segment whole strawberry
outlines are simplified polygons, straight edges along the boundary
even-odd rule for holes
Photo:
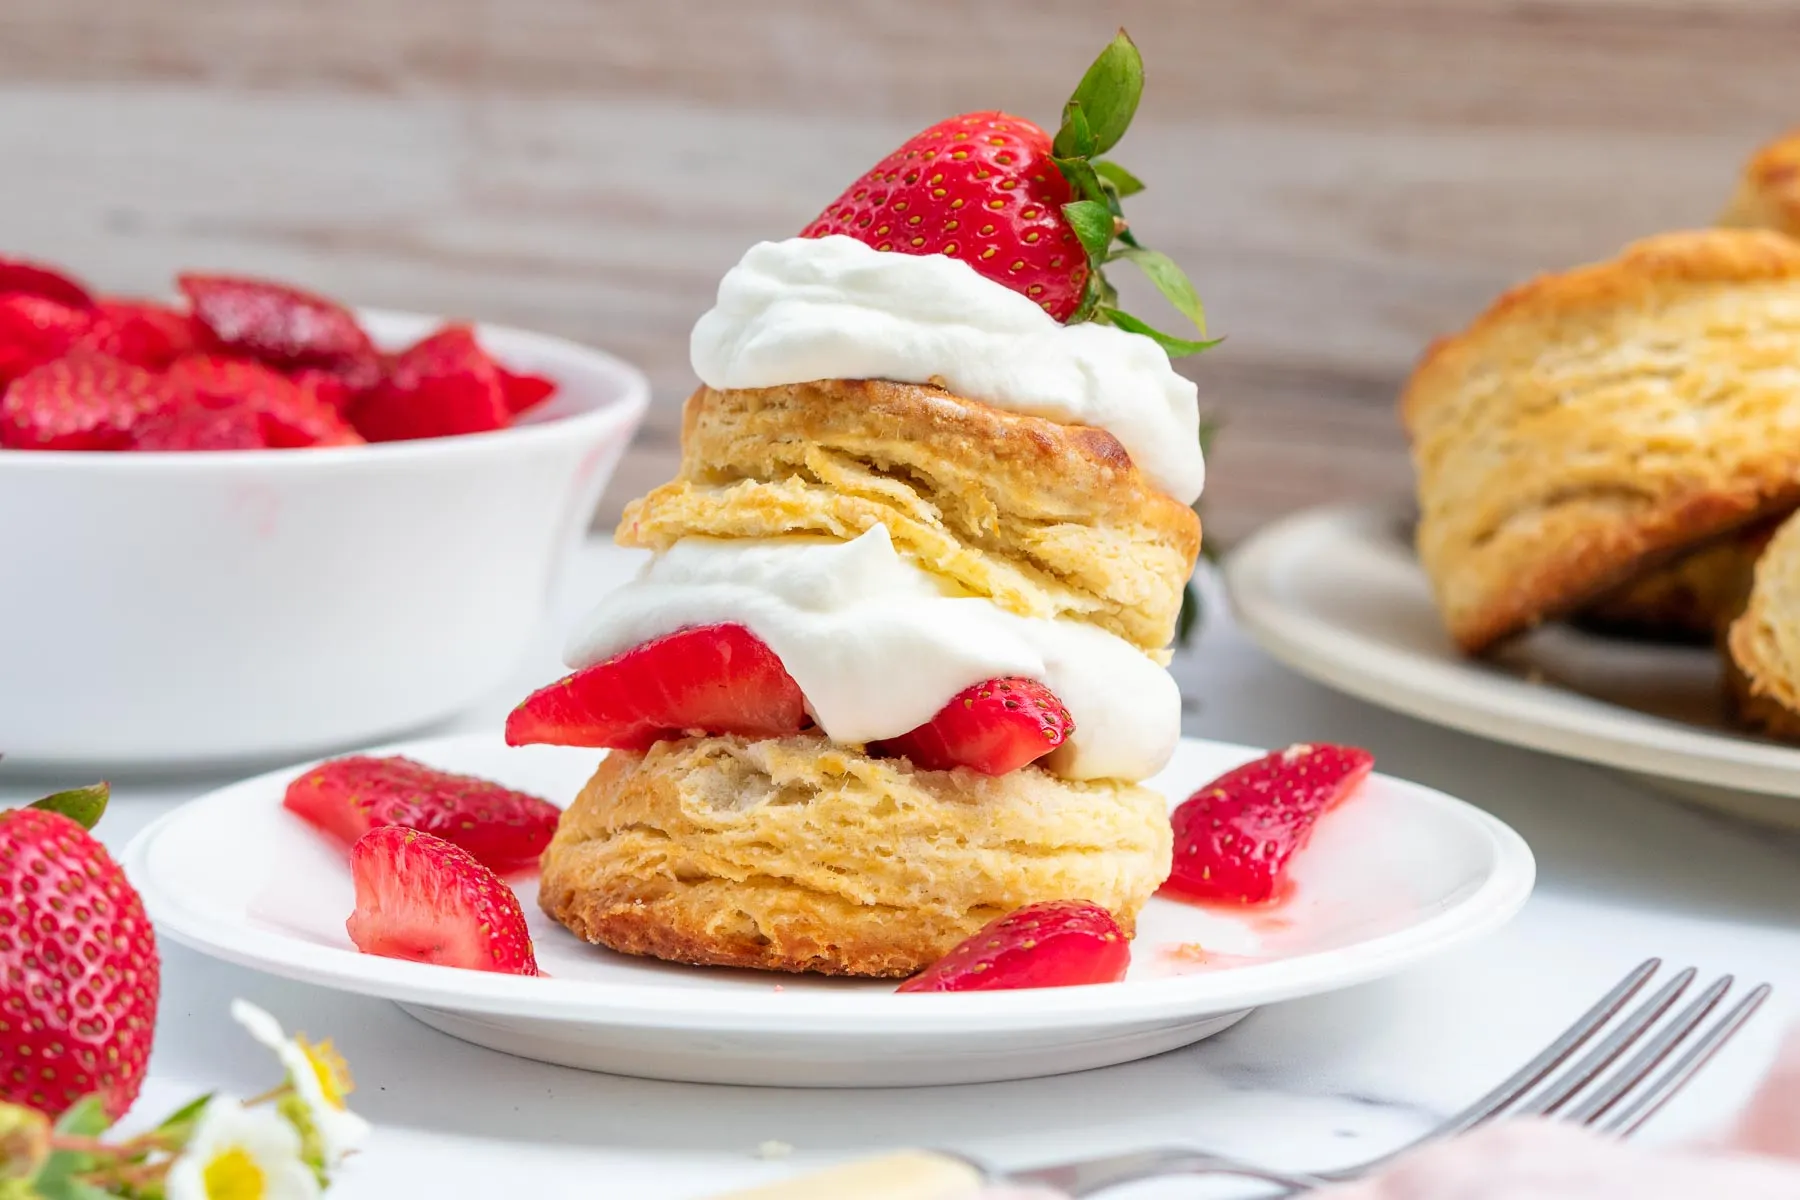
[[[160,964],[154,936],[140,898],[106,850],[88,831],[104,809],[107,793],[104,785],[58,795],[0,816],[0,1097],[56,1116],[86,1095],[97,1095],[110,1116],[121,1117],[137,1096],[149,1059],[160,989]]]
[[[1084,75],[1066,108],[1055,137],[1025,118],[999,111],[971,112],[937,123],[912,138],[853,183],[801,232],[803,237],[848,236],[884,252],[945,255],[965,263],[984,276],[1033,300],[1060,322],[1095,320],[1152,337],[1172,355],[1196,353],[1212,343],[1165,335],[1117,308],[1117,297],[1101,268],[1119,258],[1135,263],[1205,338],[1204,314],[1193,286],[1170,258],[1141,245],[1124,220],[1120,201],[1144,185],[1118,164],[1096,158],[1120,141],[1136,112],[1143,88],[1143,61],[1122,30]]]

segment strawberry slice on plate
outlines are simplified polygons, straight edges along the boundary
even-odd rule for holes
[[[140,426],[173,406],[176,400],[161,377],[129,364],[98,356],[79,356],[52,361],[15,380],[0,399],[0,446],[18,449],[61,450],[114,450],[127,448]]]
[[[871,744],[875,753],[905,757],[921,770],[949,770],[962,765],[987,775],[1001,776],[1047,755],[1074,733],[1074,721],[1057,696],[1041,682],[1026,678],[995,678],[958,692],[929,722],[901,736]]]
[[[505,736],[509,745],[544,744],[643,750],[659,740],[703,733],[765,738],[796,734],[809,724],[803,693],[771,649],[746,628],[736,625],[714,625],[683,630],[654,640],[572,674],[533,693],[508,716]]]
[[[345,927],[352,941],[363,953],[467,969],[524,975],[538,974],[534,949],[517,895],[491,870],[459,846],[428,834],[397,825],[374,828],[356,842],[349,854],[357,901]]]
[[[259,450],[270,448],[261,415],[252,406],[242,405],[219,409],[188,403],[149,417],[134,432],[129,450],[148,452],[189,452]]]
[[[351,311],[328,298],[290,286],[256,278],[184,272],[177,283],[190,302],[194,318],[216,349],[260,360],[285,371],[309,367],[329,370],[372,383],[379,370],[379,353]]]
[[[76,309],[89,309],[95,302],[92,292],[83,284],[58,268],[26,260],[0,256],[0,295],[22,294],[42,297]]]
[[[478,343],[470,326],[450,324],[393,357],[383,379],[355,402],[350,417],[365,439],[376,442],[451,436],[495,430],[509,425],[513,411],[497,364]]]
[[[478,777],[443,771],[404,757],[352,756],[323,763],[295,779],[286,790],[283,806],[349,847],[376,826],[397,825],[429,833],[460,846],[495,871],[510,871],[535,862],[555,832],[560,811],[549,802]]]
[[[1129,940],[1109,910],[1084,900],[1061,900],[1028,905],[988,924],[918,975],[899,986],[899,992],[947,992],[1054,987],[1113,982],[1123,979],[1130,962]]]
[[[1163,894],[1238,904],[1259,904],[1279,897],[1289,861],[1308,841],[1320,817],[1347,797],[1369,776],[1375,759],[1365,749],[1331,744],[1297,744],[1242,765],[1199,789],[1172,813],[1174,850],[1172,874],[1161,890]]]

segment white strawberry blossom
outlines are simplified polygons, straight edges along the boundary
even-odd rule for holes
[[[273,1110],[246,1108],[235,1100],[220,1097],[208,1103],[185,1150],[170,1167],[165,1181],[166,1200],[316,1200],[322,1190],[312,1170],[302,1161],[300,1134]]]
[[[365,1120],[348,1109],[344,1099],[353,1086],[346,1067],[329,1042],[311,1043],[303,1036],[289,1038],[272,1015],[245,1000],[236,999],[231,1006],[231,1016],[250,1033],[253,1038],[273,1051],[281,1062],[318,1135],[328,1168],[337,1166],[365,1141],[371,1127]]]

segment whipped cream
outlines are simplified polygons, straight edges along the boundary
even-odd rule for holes
[[[745,626],[772,649],[798,684],[818,725],[835,741],[858,744],[902,734],[930,720],[958,691],[993,677],[1022,676],[1040,680],[1058,695],[1075,721],[1075,733],[1046,763],[1066,779],[1146,779],[1165,766],[1179,739],[1180,693],[1167,672],[1125,640],[1080,622],[1021,617],[982,597],[963,595],[900,556],[883,525],[847,542],[808,537],[732,540],[685,538],[647,564],[638,579],[606,597],[579,627],[567,650],[567,665],[580,669],[685,627],[731,623]]]
[[[1145,336],[1094,323],[1062,325],[1031,300],[947,256],[880,252],[845,235],[761,243],[751,248],[720,283],[716,305],[698,320],[689,342],[693,369],[706,384],[717,389],[769,387],[828,379],[881,379],[913,383],[940,382],[950,391],[1003,409],[1103,429],[1114,436],[1141,470],[1164,491],[1188,504],[1198,499],[1204,484],[1196,386],[1175,372],[1162,348]]]

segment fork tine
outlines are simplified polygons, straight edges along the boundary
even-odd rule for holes
[[[1662,959],[1652,958],[1640,964],[1539,1054],[1489,1092],[1431,1132],[1431,1138],[1452,1136],[1487,1122],[1536,1085],[1583,1046],[1621,1010],[1661,968]]]
[[[1595,1091],[1579,1104],[1561,1114],[1561,1119],[1578,1125],[1591,1125],[1635,1088],[1688,1038],[1728,993],[1735,979],[1727,975],[1714,981],[1708,988],[1654,1035],[1635,1056],[1602,1082]]]
[[[1644,1034],[1679,998],[1698,973],[1691,967],[1683,970],[1635,1009],[1592,1050],[1546,1085],[1544,1089],[1509,1111],[1508,1116],[1532,1115],[1553,1113],[1585,1088],[1616,1059],[1639,1040]]]
[[[1752,990],[1722,1017],[1670,1067],[1639,1094],[1632,1102],[1600,1126],[1602,1131],[1620,1137],[1630,1137],[1668,1103],[1752,1017],[1772,992],[1771,986],[1765,983]]]

